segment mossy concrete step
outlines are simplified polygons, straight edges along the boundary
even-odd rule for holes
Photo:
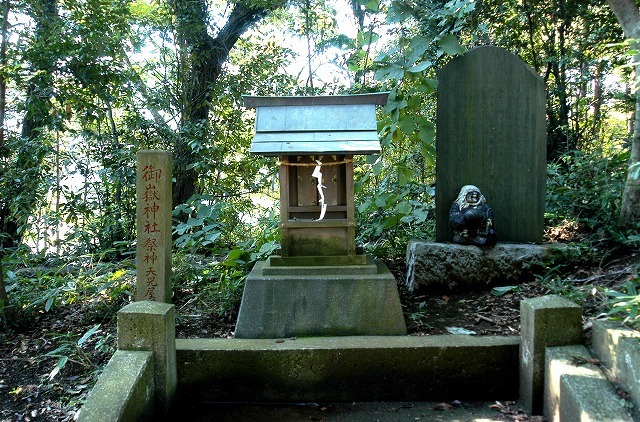
[[[368,265],[371,261],[371,257],[363,254],[350,255],[346,255],[328,256],[323,255],[309,256],[282,256],[274,255],[268,258],[268,265],[272,267],[276,267],[280,266],[284,267],[301,266],[326,266],[330,267],[339,266],[362,265]]]
[[[616,393],[615,389],[602,372],[598,365],[590,364],[592,357],[584,346],[578,345],[554,347],[547,348],[545,359],[545,379],[544,414],[549,421],[569,422],[574,421],[622,422],[630,422],[634,420]]]
[[[620,322],[610,321],[597,321],[593,322],[592,339],[593,348],[598,357],[609,372],[609,378],[617,381],[622,389],[626,391],[632,404],[632,413],[636,419],[640,421],[640,331],[623,326]]]
[[[449,401],[514,400],[518,398],[519,337],[480,337],[459,335],[419,336],[324,337],[272,340],[238,339],[176,339],[178,370],[178,389],[179,399],[196,401],[299,402],[408,401]]]
[[[366,260],[364,264],[344,264],[338,259],[334,265],[314,265],[317,257],[312,257],[306,262],[299,257],[295,257],[295,265],[282,265],[281,258],[270,257],[262,268],[262,275],[282,275],[286,276],[307,275],[353,275],[375,274],[379,271],[372,257],[366,255]]]

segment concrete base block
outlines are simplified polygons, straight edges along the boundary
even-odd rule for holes
[[[177,339],[179,388],[178,393],[187,400],[228,401],[324,402],[387,401],[515,400],[518,394],[518,337],[481,337],[459,335],[421,336],[334,337],[286,339],[282,341],[258,339]]]
[[[584,346],[576,345],[570,346],[547,348],[545,363],[545,377],[544,414],[549,421],[554,422],[603,421],[630,422],[634,420],[617,395],[614,388],[601,371],[598,366],[586,363],[579,363],[592,357]]]
[[[288,271],[283,272],[283,267],[278,267],[275,273],[267,262],[259,262],[247,277],[235,332],[235,338],[276,338],[324,336],[373,335],[406,335],[406,330],[395,278],[383,263],[375,261],[375,274],[369,274],[365,265],[361,274],[355,274],[350,266],[344,273],[341,267],[333,267],[332,274],[327,274],[327,267],[321,268],[316,275],[311,267],[289,267]]]
[[[78,421],[89,422],[134,421],[150,420],[153,413],[154,397],[154,385],[153,358],[151,352],[137,351],[127,351],[117,350],[109,361],[96,384],[88,396],[78,415]]]
[[[409,291],[420,288],[435,290],[444,290],[465,289],[485,287],[492,284],[516,284],[522,281],[523,277],[542,270],[544,261],[549,259],[560,250],[560,246],[525,244],[515,244],[499,243],[493,247],[481,248],[477,246],[448,243],[440,243],[418,240],[411,240],[408,245],[406,258],[407,268],[406,284]]]
[[[525,410],[530,414],[540,415],[542,411],[545,368],[545,349],[550,346],[561,346],[582,343],[582,308],[564,297],[550,295],[531,299],[523,300],[520,307],[521,317],[521,336],[522,340],[520,352],[520,399]]]
[[[118,313],[117,327],[118,333],[118,350],[143,350],[152,352],[154,361],[155,383],[157,404],[160,411],[169,409],[175,394],[176,382],[175,326],[174,305],[160,302],[143,301],[132,303],[122,308]]]

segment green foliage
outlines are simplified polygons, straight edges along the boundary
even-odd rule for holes
[[[231,208],[230,204],[222,202],[213,202],[213,197],[205,195],[205,196],[198,195],[191,198],[187,204],[182,204],[175,208],[173,212],[173,216],[178,222],[173,233],[177,235],[173,245],[179,249],[195,253],[204,251],[208,249],[213,250],[217,250],[216,243],[225,229],[225,213],[228,214]]]
[[[272,224],[272,230],[266,231],[252,242],[244,247],[236,247],[229,251],[224,258],[212,257],[182,252],[174,255],[174,273],[173,282],[177,290],[187,292],[191,297],[195,307],[205,314],[211,314],[229,319],[237,312],[240,302],[245,279],[256,261],[265,259],[273,253],[280,245],[274,236],[277,232],[277,224]],[[274,235],[268,235],[269,231]]]
[[[254,225],[245,225],[242,233],[236,233],[238,239],[231,235],[226,227],[221,231],[222,235],[217,237],[215,244],[203,244],[208,233],[204,231],[207,221],[186,223],[176,227],[186,227],[193,223],[195,233],[187,231],[181,236],[186,243],[195,246],[178,248],[173,255],[173,282],[178,296],[185,294],[190,296],[194,306],[205,314],[211,314],[225,318],[231,318],[239,307],[244,281],[255,262],[265,259],[279,249],[279,218],[272,213],[268,216],[260,218]],[[225,204],[225,212],[230,215],[233,210]],[[205,213],[210,212],[210,208],[219,208],[214,205],[205,207]],[[229,215],[225,217],[221,215],[220,221],[234,217]]]
[[[355,187],[358,224],[357,242],[363,245],[366,251],[378,256],[394,257],[403,255],[407,242],[411,238],[430,238],[434,237],[435,206],[433,189],[414,183],[412,170],[409,166],[401,167],[405,173],[386,175],[382,173],[382,163],[379,159],[372,164],[361,164],[357,170],[359,177]]]
[[[68,362],[72,362],[86,368],[98,368],[90,353],[84,349],[94,340],[94,351],[102,354],[106,354],[113,351],[113,335],[110,333],[106,334],[101,334],[100,323],[91,328],[78,338],[78,335],[71,333],[50,333],[49,336],[58,347],[44,354],[41,358],[57,358],[56,364],[49,374],[49,382],[66,366]]]
[[[180,294],[191,294],[204,311],[228,317],[237,306],[244,279],[254,263],[278,249],[278,219],[268,203],[275,201],[276,169],[273,160],[248,154],[254,114],[242,107],[241,94],[276,95],[390,91],[389,100],[378,119],[383,157],[358,158],[356,173],[357,241],[370,253],[383,257],[403,256],[408,238],[433,238],[437,70],[453,57],[479,44],[497,44],[521,56],[545,80],[549,93],[549,145],[555,159],[548,167],[547,221],[550,226],[569,221],[594,233],[608,232],[625,245],[638,244],[637,232],[620,233],[615,224],[628,156],[623,138],[628,137],[624,116],[614,121],[611,111],[630,112],[634,97],[615,84],[603,84],[625,57],[619,45],[622,34],[607,6],[570,0],[561,11],[554,2],[452,0],[436,2],[357,0],[349,2],[355,27],[350,33],[338,27],[338,7],[325,0],[294,2],[292,9],[281,9],[267,27],[256,26],[223,54],[222,72],[209,80],[213,66],[199,69],[206,84],[194,78],[198,55],[241,1],[225,7],[200,1],[180,4],[208,8],[192,9],[203,26],[182,33],[171,3],[116,0],[59,1],[35,0],[12,4],[7,60],[1,67],[9,91],[4,149],[0,153],[0,238],[6,250],[3,262],[12,303],[24,316],[48,311],[87,299],[105,301],[107,314],[130,299],[135,271],[131,258],[135,235],[135,153],[143,147],[174,151],[176,186],[187,186],[196,193],[174,207],[175,283]],[[299,60],[292,44],[284,45],[271,34],[275,27],[308,43],[306,66],[300,75],[290,74],[291,65]],[[563,276],[568,266],[551,271],[544,280],[550,291],[583,297]],[[317,65],[331,62],[344,71],[330,83],[320,84]],[[250,5],[269,8],[281,5],[262,1]],[[628,171],[640,178],[640,168],[635,164]],[[73,353],[72,341],[59,355]],[[588,249],[594,239],[583,239],[582,248]],[[629,81],[629,71],[622,70],[621,81]],[[201,40],[185,39],[198,32]],[[632,296],[628,287],[620,295]]]
[[[358,170],[356,188],[360,228],[358,240],[367,250],[379,255],[394,256],[403,256],[406,243],[411,237],[434,238],[434,191],[430,186],[434,183],[435,160],[435,95],[437,84],[435,77],[436,69],[452,56],[465,53],[466,49],[461,45],[457,37],[475,7],[475,1],[456,0],[440,5],[430,5],[429,13],[425,13],[424,6],[411,6],[405,2],[392,2],[387,13],[387,23],[398,23],[402,30],[397,33],[393,44],[374,60],[375,71],[374,78],[383,85],[377,89],[389,89],[390,95],[379,124],[379,129],[384,158],[368,164],[363,172]]]
[[[576,222],[587,227],[592,230],[600,229],[615,231],[617,218],[620,210],[620,196],[625,178],[628,156],[628,151],[618,150],[609,155],[604,155],[601,151],[591,152],[573,151],[561,157],[558,163],[549,163],[548,168],[548,175],[546,205],[546,217],[548,225],[555,225],[567,220]]]
[[[539,263],[545,270],[544,273],[535,276],[539,283],[543,287],[551,294],[555,294],[567,297],[578,304],[583,305],[591,293],[592,286],[574,282],[569,276],[575,273],[576,269],[586,266],[591,262],[596,261],[602,258],[598,256],[598,252],[589,245],[576,243],[568,247],[555,251],[553,256],[549,259]]]
[[[82,256],[68,257],[69,261],[57,259],[43,259],[39,261],[32,255],[18,251],[6,251],[2,267],[6,269],[5,283],[12,305],[22,317],[20,323],[27,324],[33,317],[43,312],[48,312],[85,301],[91,301],[97,310],[107,319],[113,318],[120,307],[131,299],[131,287],[134,282],[135,274],[132,261],[125,260],[116,264],[101,262],[93,262],[93,256]]]
[[[627,323],[640,329],[640,276],[638,272],[638,265],[633,270],[633,278],[624,283],[621,287],[619,291],[609,289],[605,292],[609,298],[608,305],[610,309],[608,314],[618,318],[622,318],[623,323]]]
[[[528,63],[543,79],[547,87],[548,157],[554,159],[572,150],[587,148],[600,138],[612,104],[608,99],[620,92],[620,85],[604,83],[614,68],[626,62],[623,51],[614,45],[623,39],[622,31],[610,7],[603,2],[585,2],[578,0],[564,0],[560,2],[526,2],[490,0],[479,2],[473,25],[466,34],[478,44],[487,44],[499,46],[511,51]]]

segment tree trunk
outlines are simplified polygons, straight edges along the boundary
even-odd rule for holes
[[[48,151],[38,140],[41,131],[51,125],[53,118],[49,100],[53,93],[53,80],[57,61],[52,59],[50,55],[40,54],[38,47],[34,47],[27,59],[29,63],[29,70],[33,76],[30,80],[25,97],[25,113],[22,123],[22,143],[18,150],[12,151],[15,157],[16,174],[20,175],[17,182],[11,186],[12,191],[5,194],[20,202],[19,214],[11,211],[8,203],[0,206],[0,229],[4,235],[0,240],[0,246],[9,247],[15,246],[20,240],[20,231],[26,225],[28,217],[38,200],[38,193],[42,179],[41,164]],[[36,24],[34,42],[45,47],[55,37],[60,37],[57,0],[38,0],[37,7],[33,7],[33,18]]]
[[[4,271],[2,263],[2,259],[4,252],[0,248],[0,315],[5,315],[7,322],[15,322],[17,319],[17,315],[13,307],[10,302],[6,289],[4,278]]]
[[[201,158],[190,146],[194,137],[205,138],[208,115],[210,110],[212,87],[217,81],[222,71],[222,66],[228,58],[230,51],[243,33],[251,26],[266,16],[269,12],[282,6],[284,1],[260,2],[255,7],[251,2],[241,1],[236,3],[226,23],[215,38],[207,33],[208,19],[206,0],[176,0],[171,3],[174,16],[178,42],[182,51],[182,58],[185,65],[185,74],[180,135],[174,148],[174,175],[176,182],[173,191],[173,202],[174,206],[187,201],[197,190],[197,173],[191,166]]]
[[[621,211],[619,221],[620,225],[625,228],[632,228],[640,222],[640,179],[633,177],[633,173],[629,170],[627,176],[624,189],[622,195]],[[631,143],[630,157],[629,162],[629,169],[633,165],[640,165],[640,96],[636,91],[636,107],[634,123],[634,131]],[[640,66],[636,65],[635,68],[636,75],[640,75]],[[640,59],[640,54],[634,57],[636,64]]]
[[[593,121],[591,135],[593,139],[599,139],[602,134],[602,111],[601,111],[604,100],[603,79],[603,73],[604,61],[597,64],[593,79],[593,94],[592,111]]]
[[[607,2],[614,12],[626,36],[631,42],[631,50],[638,51],[640,35],[640,10],[633,0],[607,0]],[[629,171],[626,180],[622,196],[622,200],[621,211],[619,221],[620,225],[625,228],[633,228],[640,220],[640,180],[634,179],[631,171]],[[640,164],[640,94],[636,88],[636,109],[632,140],[631,141],[629,167]],[[640,54],[635,54],[633,59],[636,81],[640,78]]]
[[[4,159],[8,156],[8,152],[5,147],[5,132],[4,128],[5,124],[6,100],[6,77],[3,72],[0,76],[0,165],[4,165]],[[6,289],[4,278],[4,271],[2,261],[4,251],[0,242],[0,315],[4,315],[9,322],[16,321],[16,316],[15,311],[11,305]],[[3,10],[3,18],[1,39],[0,52],[0,65],[4,68],[7,62],[6,57],[8,38],[8,16],[10,8],[10,4],[9,0],[5,0],[5,4]],[[0,211],[0,217],[4,222],[4,212]],[[2,232],[0,232],[0,237],[3,237]]]

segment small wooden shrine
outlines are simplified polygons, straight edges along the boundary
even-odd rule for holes
[[[281,254],[283,258],[307,256],[322,257],[351,257],[350,263],[364,262],[364,257],[356,258],[353,159],[354,154],[380,154],[375,106],[386,104],[388,93],[354,95],[309,97],[244,97],[244,106],[256,109],[256,133],[251,146],[251,154],[280,157]]]
[[[405,335],[406,331],[395,278],[384,264],[356,251],[353,161],[354,154],[380,154],[374,106],[386,104],[388,93],[358,95],[310,97],[244,97],[245,107],[256,109],[256,133],[251,146],[251,153],[279,157],[280,172],[281,242],[281,255],[256,263],[246,280],[235,332],[236,338],[273,338],[348,335]]]

